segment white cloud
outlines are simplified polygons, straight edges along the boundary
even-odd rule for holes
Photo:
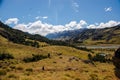
[[[36,20],[41,19],[47,19],[49,17],[47,16],[42,16],[44,17],[40,16],[36,16],[35,18]]]
[[[14,27],[16,29],[23,30],[21,31],[28,32],[34,34],[38,34],[43,35],[43,36],[48,34],[49,33],[55,32],[54,29],[53,25],[45,23],[43,23],[39,20],[31,23],[25,24],[19,24]]]
[[[86,28],[87,24],[87,22],[83,20],[79,20],[81,21],[77,24],[76,29]]]
[[[106,10],[104,11],[108,12],[112,11],[112,7],[109,7],[104,9]]]
[[[120,22],[115,21],[111,20],[105,23],[101,22],[100,24],[96,23],[98,24],[92,24],[86,27],[89,28],[101,28],[112,27],[120,24]]]
[[[15,28],[21,30],[25,32],[27,32],[27,25],[23,24],[19,24],[15,26]]]
[[[76,12],[79,12],[79,4],[73,0],[72,3],[73,10]]]
[[[25,24],[19,24],[14,27],[16,29],[23,30],[21,31],[28,32],[34,34],[39,34],[44,36],[50,33],[59,32],[67,30],[71,30],[83,28],[87,23],[83,20],[81,20],[78,24],[76,21],[72,21],[68,24],[64,25],[66,26],[62,25],[55,25],[44,23],[43,23],[39,20],[36,21],[31,23]]]
[[[97,26],[93,24],[90,25],[86,27],[90,29],[92,28],[95,29],[93,28],[97,28]]]
[[[48,18],[48,16],[44,16],[41,18],[46,19]]]
[[[83,20],[82,19],[79,23],[80,23],[82,27],[82,25],[87,25],[87,22]]]
[[[71,29],[72,28],[73,29],[76,25],[77,27],[77,22],[75,21],[71,21],[70,23],[65,25],[67,28]]]
[[[50,33],[60,32],[63,31],[70,30],[74,30],[84,28],[90,28],[88,29],[93,28],[99,28],[112,27],[117,25],[120,24],[120,22],[118,22],[111,20],[105,23],[101,22],[102,23],[97,23],[88,25],[86,21],[82,20],[78,21],[80,22],[72,21],[70,23],[63,25],[54,25],[46,23],[41,22],[43,21],[38,20],[27,24],[18,24],[13,27],[16,29],[18,29],[24,31],[24,32],[28,32],[34,34],[39,34],[44,36]]]
[[[41,16],[39,16],[35,17],[36,20],[41,18],[39,17]]]
[[[18,18],[10,18],[4,22],[6,23],[4,24],[9,24],[7,25],[12,24],[17,24],[19,20]]]
[[[112,27],[117,25],[120,24],[120,22],[117,22],[112,20],[106,23],[100,23],[98,27],[96,28],[103,28],[108,27]]]

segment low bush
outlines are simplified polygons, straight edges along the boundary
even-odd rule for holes
[[[13,55],[8,53],[2,52],[4,53],[0,53],[0,60],[9,59],[14,59]]]
[[[39,60],[41,60],[49,57],[47,56],[38,54],[34,55],[33,53],[32,57],[27,57],[22,60],[25,62],[35,62]]]
[[[88,56],[89,60],[93,61],[104,62],[111,62],[112,60],[111,59],[111,55],[109,54],[102,53],[98,53],[94,56],[93,56],[90,54],[88,54]]]

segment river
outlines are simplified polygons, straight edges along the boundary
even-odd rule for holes
[[[81,47],[85,47],[89,49],[116,49],[120,47],[120,45],[84,45],[86,46],[82,45],[84,46],[78,46]]]

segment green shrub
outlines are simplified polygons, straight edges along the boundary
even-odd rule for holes
[[[24,44],[30,46],[34,47],[39,48],[39,44],[36,40],[34,41],[30,41],[28,40],[24,42]]]
[[[93,55],[89,54],[88,55],[89,60],[92,60],[92,56]]]
[[[105,56],[100,54],[96,54],[93,58],[93,61],[106,62],[106,60]]]
[[[88,56],[89,60],[93,61],[104,62],[109,62],[107,63],[112,62],[112,55],[111,54],[99,53],[98,53],[94,56],[93,56],[90,54],[88,54]]]
[[[8,53],[2,52],[4,53],[0,53],[0,60],[9,59],[14,59],[13,55]]]
[[[32,57],[27,57],[22,60],[25,62],[33,62],[47,58],[49,57],[47,56],[38,54],[34,55],[33,53]]]

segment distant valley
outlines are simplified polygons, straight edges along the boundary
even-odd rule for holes
[[[50,39],[44,37],[37,34],[33,35],[26,32],[23,32],[19,30],[14,29],[5,24],[1,22],[0,23],[0,80],[57,80],[55,79],[62,80],[115,80],[117,79],[114,73],[114,67],[112,62],[112,58],[114,54],[114,52],[119,46],[116,47],[116,44],[119,44],[119,41],[120,28],[119,26],[115,27],[97,30],[91,29],[90,30],[86,29],[81,30],[69,31],[64,32],[63,37],[64,35],[63,39],[61,37],[61,41],[57,40],[48,40]],[[78,44],[84,44],[88,45],[89,44],[93,44],[92,42],[102,40],[102,39],[106,41],[108,38],[108,41],[118,41],[118,42],[114,42],[110,44],[104,46],[105,48],[96,46],[95,44],[90,46],[84,47],[80,47],[83,46]],[[64,37],[68,36],[69,38],[64,39]],[[113,45],[115,45],[115,49],[114,47]],[[101,36],[98,35],[100,34]],[[91,43],[90,40],[92,41]],[[107,48],[110,47],[109,49]]]
[[[111,28],[96,29],[81,29],[77,30],[67,31],[56,33],[48,34],[46,37],[51,39],[65,41],[73,43],[84,44],[89,44],[93,45],[102,44],[120,44],[120,25],[116,25],[118,26],[109,27]]]

